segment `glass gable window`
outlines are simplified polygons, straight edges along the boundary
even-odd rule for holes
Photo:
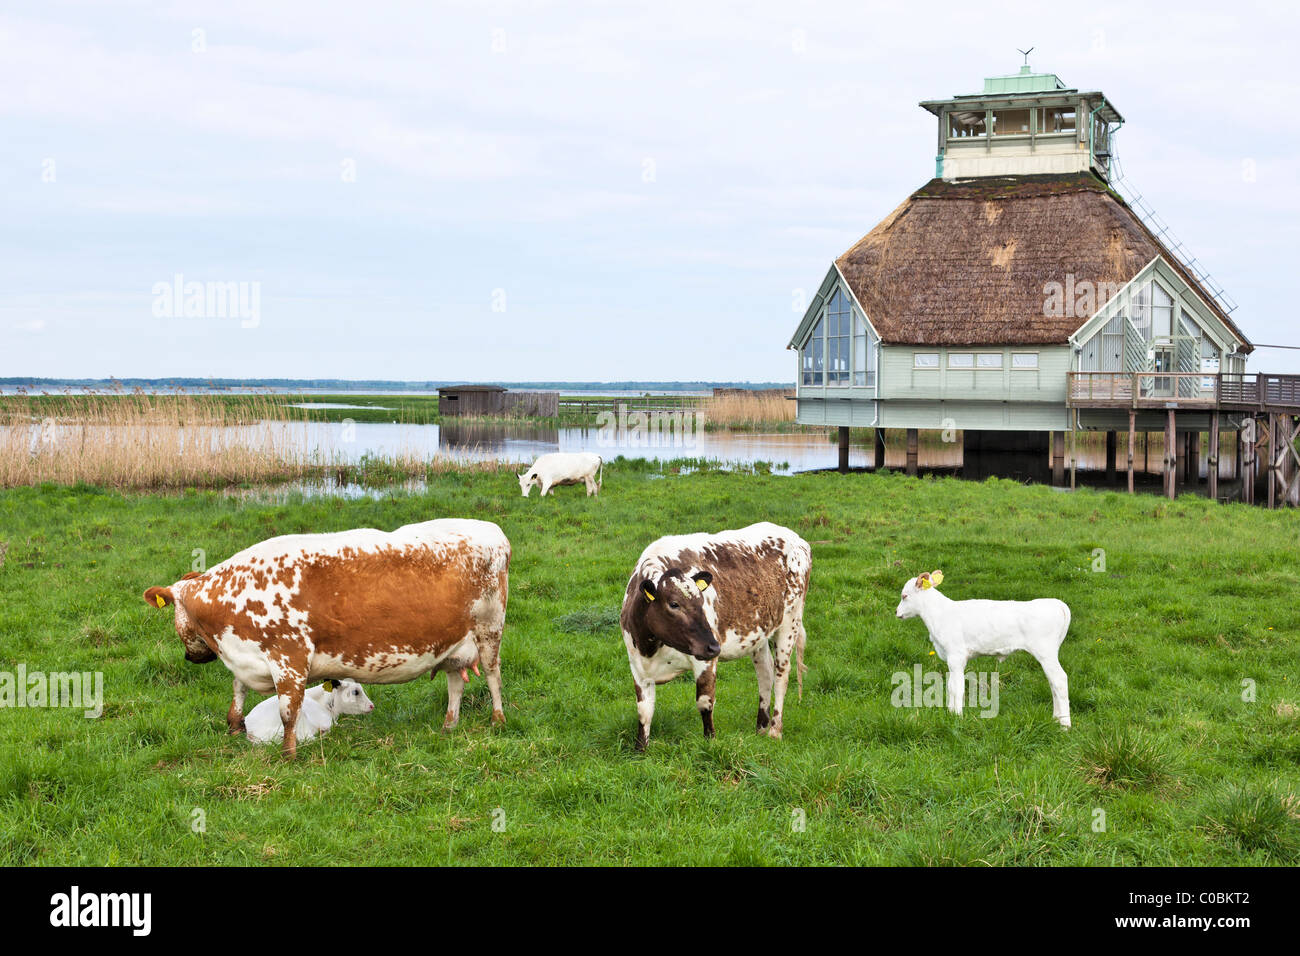
[[[800,353],[801,384],[807,386],[850,387],[874,387],[877,342],[863,316],[843,289],[836,288],[828,299]]]
[[[997,110],[993,112],[993,136],[1010,135],[1027,135],[1030,130],[1030,109],[1014,109],[1012,110]]]
[[[825,324],[824,319],[818,319],[813,328],[810,338],[803,351],[803,385],[822,385],[824,372],[824,338]]]
[[[849,343],[852,310],[848,299],[837,288],[827,307],[826,385],[847,385],[849,381]]]
[[[861,315],[854,312],[853,348],[854,386],[875,387],[875,346],[867,326]]]
[[[1065,107],[1061,108],[1047,108],[1040,111],[1041,125],[1039,132],[1046,134],[1076,132],[1077,128],[1076,112],[1073,107]]]
[[[1151,337],[1155,340],[1169,340],[1173,334],[1173,316],[1174,308],[1172,296],[1157,283],[1151,283]]]
[[[949,138],[965,138],[982,137],[986,135],[985,112],[955,112],[949,112]]]

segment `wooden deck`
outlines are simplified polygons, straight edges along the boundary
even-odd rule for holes
[[[1066,403],[1073,408],[1105,408],[1247,412],[1257,414],[1300,414],[1300,375],[1175,373],[1169,372],[1069,372]]]
[[[1237,419],[1240,437],[1243,501],[1254,503],[1256,476],[1266,477],[1268,507],[1300,503],[1300,375],[1148,372],[1072,372],[1068,374],[1067,405],[1073,409],[1127,409],[1129,438],[1128,491],[1134,491],[1133,456],[1137,412],[1158,410],[1166,413],[1164,474],[1166,495],[1175,496],[1180,456],[1185,463],[1199,458],[1200,429],[1183,434],[1185,450],[1179,451],[1176,417],[1178,411],[1209,412],[1209,455],[1208,492],[1213,499],[1218,497],[1217,469],[1222,412]]]

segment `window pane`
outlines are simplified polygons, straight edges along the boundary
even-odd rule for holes
[[[949,112],[949,138],[965,138],[985,136],[985,114],[981,112]]]
[[[1026,109],[993,111],[993,135],[1028,134],[1030,110]]]
[[[1072,106],[1067,108],[1048,108],[1041,111],[1042,123],[1040,132],[1049,133],[1075,132],[1077,128],[1075,110]]]
[[[937,369],[939,366],[939,357],[938,353],[914,353],[914,364],[916,368],[924,368]]]
[[[974,357],[973,353],[950,353],[948,356],[948,368],[971,368],[974,364]]]
[[[1038,369],[1038,353],[1017,353],[1012,355],[1012,367],[1015,369]]]
[[[999,353],[982,353],[978,355],[978,367],[986,369],[1001,369],[1003,356]]]

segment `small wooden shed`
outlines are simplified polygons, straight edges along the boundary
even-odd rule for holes
[[[558,392],[526,391],[511,391],[500,385],[462,385],[439,388],[439,417],[552,418],[558,416]]]

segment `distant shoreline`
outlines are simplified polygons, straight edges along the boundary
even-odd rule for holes
[[[19,389],[34,391],[58,391],[67,390],[172,392],[177,391],[212,393],[264,392],[306,394],[321,392],[341,394],[434,394],[440,387],[471,384],[495,384],[514,390],[523,389],[600,394],[685,393],[708,394],[715,388],[759,389],[792,388],[794,383],[772,382],[699,381],[669,381],[515,382],[499,380],[488,382],[469,382],[462,380],[402,381],[322,379],[118,378],[92,379],[0,377],[0,393],[10,393]]]

